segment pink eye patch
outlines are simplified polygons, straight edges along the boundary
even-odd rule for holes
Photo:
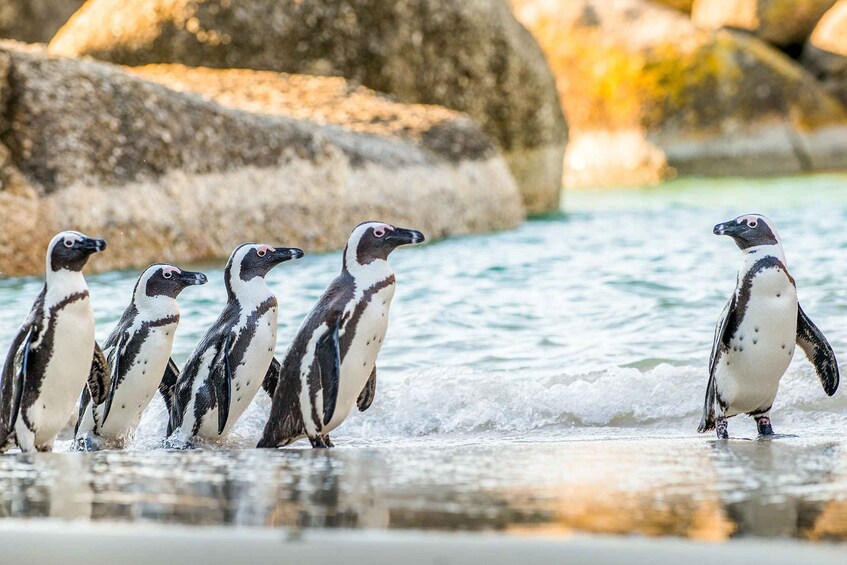
[[[272,247],[267,245],[262,245],[257,248],[257,255],[261,257],[264,257],[268,252],[272,252],[276,249]]]
[[[180,274],[181,272],[182,271],[178,268],[173,266],[167,266],[162,268],[162,273],[166,278],[170,278],[173,274]]]

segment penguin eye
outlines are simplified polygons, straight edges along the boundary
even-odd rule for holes
[[[757,220],[748,220],[747,223],[748,227],[751,228],[756,228],[757,226]]]
[[[170,271],[164,271],[162,274],[162,275],[165,279],[169,279],[172,278],[172,272]]]
[[[379,228],[374,228],[373,232],[374,236],[378,237],[379,238],[383,237],[385,234],[385,228],[383,227],[377,227]]]
[[[264,249],[260,249],[256,252],[259,257],[263,257],[266,255],[267,251]]]
[[[72,248],[75,242],[73,239],[65,239],[64,242],[65,247],[70,248]]]

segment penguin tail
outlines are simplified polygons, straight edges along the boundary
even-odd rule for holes
[[[715,422],[714,418],[707,418],[705,414],[701,419],[697,432],[702,434],[715,429]]]

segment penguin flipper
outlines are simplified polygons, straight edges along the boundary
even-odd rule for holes
[[[219,354],[212,377],[212,384],[213,384],[218,416],[218,435],[222,434],[227,423],[231,401],[231,386],[232,372],[230,358],[230,353],[232,338],[228,333],[225,339]]]
[[[125,332],[121,334],[113,351],[112,367],[107,398],[106,396],[102,420],[98,426],[103,426],[108,418],[114,398],[115,393],[120,379],[121,361],[124,351],[124,347],[128,340],[128,334]]]
[[[176,386],[180,371],[171,357],[169,360],[164,371],[162,380],[157,388],[163,398],[166,406],[169,422],[171,421],[173,410]]]
[[[376,367],[375,365],[368,380],[360,394],[357,400],[357,405],[360,412],[366,411],[371,405],[374,399],[376,390],[376,378],[377,376]]]
[[[0,429],[0,444],[5,443],[5,439],[14,428],[19,412],[28,369],[30,348],[35,333],[38,329],[30,325],[25,324],[19,331],[12,343],[4,366],[0,383]]]
[[[323,401],[323,423],[328,424],[333,417],[336,405],[339,385],[341,361],[340,356],[340,316],[330,326],[322,337],[318,339],[316,346],[316,355],[320,372],[320,379]]]
[[[100,404],[105,400],[110,387],[110,374],[108,362],[99,344],[95,342],[92,362],[87,382],[90,398],[95,405]]]
[[[730,298],[723,310],[715,330],[709,365],[709,377],[704,401],[703,412],[700,423],[698,427],[698,433],[704,433],[714,429],[716,421],[715,416],[716,389],[715,378],[715,371],[720,357],[722,344],[724,343],[726,332],[729,326],[729,319],[731,318],[735,308],[736,302],[735,294]]]
[[[281,364],[276,358],[272,358],[272,360],[264,378],[261,386],[272,400],[279,380],[281,368]]]
[[[796,343],[802,348],[809,360],[815,368],[818,377],[827,396],[833,396],[838,389],[840,378],[837,362],[834,352],[824,335],[808,317],[798,303],[798,315]]]

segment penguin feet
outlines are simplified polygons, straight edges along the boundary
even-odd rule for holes
[[[772,428],[770,418],[767,416],[761,415],[763,416],[756,416],[755,419],[759,436],[760,439],[769,436],[773,436],[774,432]]]
[[[721,440],[729,440],[727,421],[726,417],[718,417],[715,422],[715,426],[716,434],[717,438]]]
[[[312,438],[311,436],[309,439],[313,448],[320,449],[329,448],[334,447],[328,435],[322,435]]]
[[[101,449],[101,437],[88,433],[86,435],[80,438],[76,438],[73,445],[73,449],[76,451],[91,452],[95,452]]]
[[[199,449],[194,444],[187,440],[181,438],[173,437],[168,437],[163,442],[163,448],[171,450],[190,450]]]

